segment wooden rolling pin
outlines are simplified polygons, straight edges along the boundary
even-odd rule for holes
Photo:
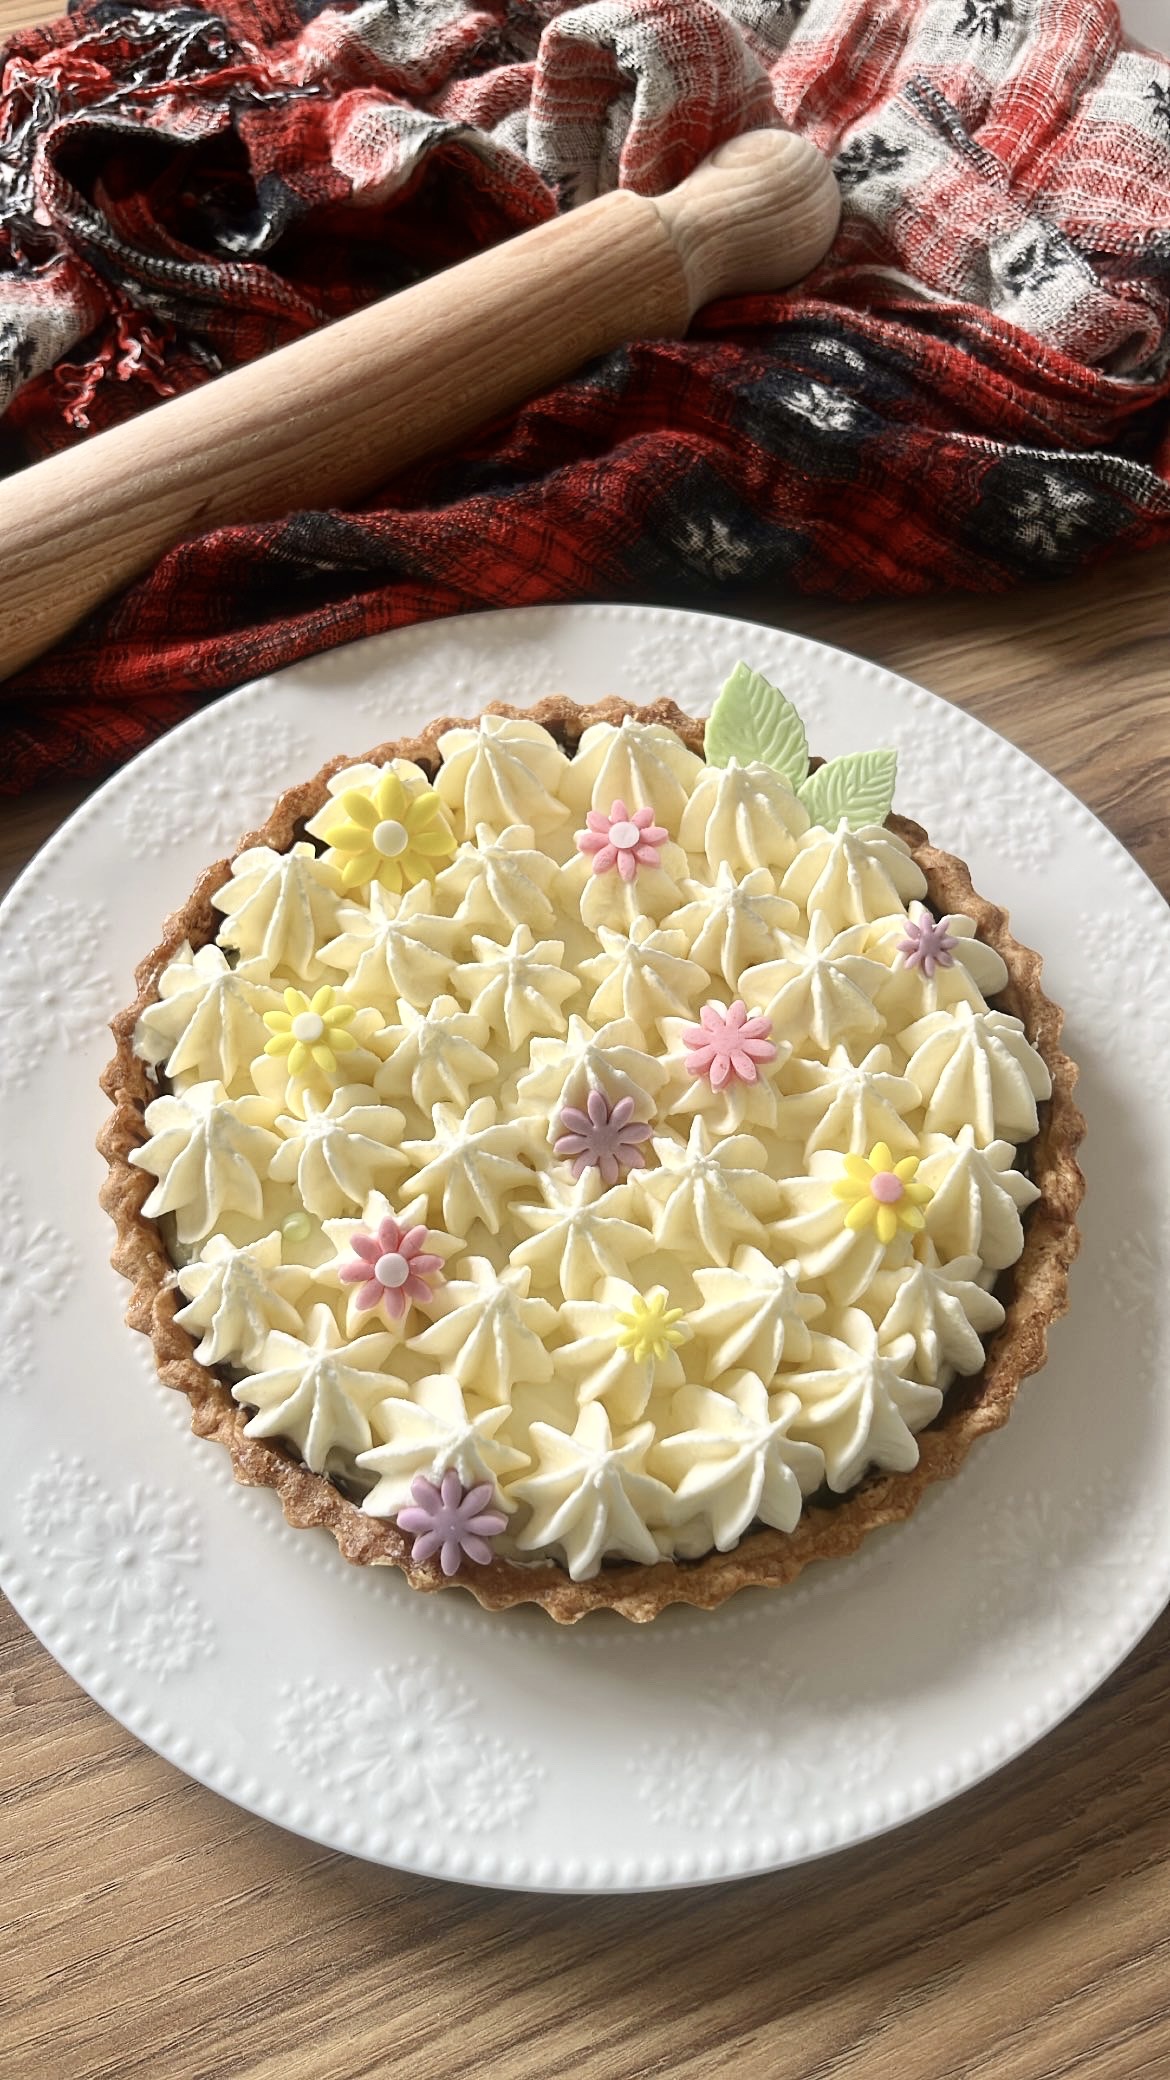
[[[99,603],[125,586],[179,541],[220,525],[261,521],[299,510],[353,503],[415,458],[443,447],[625,340],[683,335],[697,309],[717,296],[786,287],[822,258],[837,228],[840,200],[830,167],[808,140],[780,131],[754,131],[723,145],[675,190],[655,200],[617,191],[510,240],[0,483],[0,678],[48,649]]]

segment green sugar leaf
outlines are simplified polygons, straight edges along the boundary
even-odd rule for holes
[[[792,789],[797,790],[808,772],[808,748],[804,724],[788,699],[762,675],[740,661],[728,679],[715,703],[705,731],[705,753],[708,763],[725,767],[733,757],[742,765],[762,762],[780,773]]]
[[[807,778],[796,790],[813,823],[834,831],[843,817],[852,829],[882,824],[891,810],[898,758],[893,750],[881,749],[849,754],[828,762]]]

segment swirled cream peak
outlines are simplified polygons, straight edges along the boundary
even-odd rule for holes
[[[798,907],[777,894],[774,877],[764,868],[755,869],[738,878],[727,860],[722,860],[712,883],[689,880],[684,889],[685,903],[663,920],[664,928],[682,933],[690,959],[700,963],[713,979],[721,978],[733,992],[738,989],[740,977],[754,964],[768,961],[775,953],[779,933],[795,931],[799,924]]]
[[[796,1046],[806,1041],[825,1054],[836,1042],[867,1042],[881,1035],[883,1020],[873,1001],[886,978],[886,970],[861,952],[857,927],[839,928],[827,913],[815,911],[806,938],[779,933],[777,958],[749,968],[742,977],[742,991],[770,1019],[774,1035]]]
[[[220,945],[235,950],[245,959],[263,958],[272,972],[304,979],[327,979],[320,958],[320,947],[335,934],[342,889],[339,873],[306,842],[299,842],[283,855],[267,845],[246,849],[232,863],[231,879],[212,895],[212,902],[225,916],[217,937]]]
[[[908,1055],[907,1076],[918,1087],[926,1106],[925,1125],[928,1132],[954,1133],[969,1125],[984,1145],[1000,1138],[1017,1142],[1032,1138],[1038,1130],[1037,1101],[1051,1096],[1051,1081],[1045,1063],[1030,1043],[1020,1020],[994,1010],[975,1011],[964,1001],[948,1012],[934,1012],[899,1034],[899,1042]]]
[[[310,1310],[304,1338],[273,1331],[264,1348],[258,1370],[233,1384],[235,1399],[256,1411],[244,1428],[246,1436],[287,1438],[295,1444],[306,1465],[315,1472],[347,1471],[359,1454],[372,1446],[371,1416],[380,1402],[406,1391],[404,1383],[381,1368],[390,1353],[391,1339],[381,1332],[363,1336],[354,1343],[345,1342],[329,1307],[320,1303]]]
[[[420,1474],[438,1484],[446,1471],[454,1470],[467,1491],[485,1482],[491,1489],[494,1505],[510,1516],[517,1506],[502,1484],[529,1465],[528,1454],[515,1448],[500,1435],[512,1412],[508,1403],[476,1408],[458,1377],[436,1373],[421,1380],[408,1398],[386,1399],[372,1412],[372,1425],[379,1441],[356,1460],[364,1474],[375,1476],[375,1483],[361,1506],[368,1515],[390,1518],[410,1502],[412,1481]]]
[[[787,1177],[779,1187],[781,1211],[769,1230],[770,1246],[784,1262],[797,1261],[801,1268],[801,1281],[823,1286],[837,1307],[851,1306],[867,1290],[881,1265],[911,1261],[911,1235],[900,1232],[888,1245],[879,1240],[872,1226],[855,1227],[848,1225],[835,1187],[844,1175],[844,1154],[836,1151],[817,1151],[807,1159],[807,1174]]]
[[[395,1023],[382,1034],[387,1057],[373,1079],[379,1098],[403,1107],[410,1103],[428,1118],[435,1104],[448,1104],[466,1112],[474,1088],[499,1076],[498,1060],[488,1051],[491,1035],[487,1017],[463,1009],[452,995],[438,995],[422,1010],[404,1001],[398,1004]]]
[[[518,925],[506,944],[476,934],[472,941],[473,959],[454,967],[451,978],[455,993],[483,1020],[502,1046],[516,1051],[534,1036],[558,1035],[565,1031],[564,1004],[579,993],[579,979],[563,970],[563,941],[535,941],[528,926]]]
[[[550,1140],[559,1132],[559,1116],[564,1107],[583,1107],[591,1089],[600,1090],[612,1105],[629,1096],[640,1118],[651,1117],[653,1099],[666,1080],[666,1066],[649,1050],[643,1028],[633,1019],[620,1018],[595,1028],[576,1013],[571,1013],[565,1035],[551,1038],[534,1037],[529,1047],[529,1066],[517,1082],[517,1104],[523,1112],[548,1118]]]
[[[691,1319],[692,1332],[702,1349],[702,1377],[716,1380],[740,1368],[755,1374],[767,1384],[773,1380],[783,1360],[791,1364],[807,1358],[810,1347],[807,1323],[824,1314],[824,1301],[800,1289],[792,1275],[800,1265],[784,1266],[756,1247],[740,1244],[729,1265],[696,1270],[694,1278],[703,1302]]]
[[[516,1534],[520,1551],[553,1550],[561,1553],[572,1579],[581,1580],[596,1574],[604,1556],[652,1563],[661,1557],[652,1526],[668,1523],[672,1507],[671,1490],[644,1469],[655,1435],[653,1423],[642,1423],[614,1438],[604,1404],[595,1400],[581,1408],[571,1434],[539,1421],[532,1423],[530,1435],[537,1469],[513,1484],[512,1495],[528,1505],[527,1524]]]
[[[659,1250],[694,1252],[696,1238],[706,1262],[725,1264],[737,1241],[764,1242],[763,1218],[775,1213],[780,1203],[780,1187],[767,1176],[766,1152],[761,1143],[749,1134],[713,1140],[701,1118],[694,1119],[686,1142],[670,1134],[655,1136],[652,1144],[658,1167],[638,1173],[637,1183],[647,1204],[654,1241]]]
[[[627,716],[619,725],[597,724],[585,729],[575,755],[561,781],[561,796],[580,822],[590,808],[607,812],[618,799],[630,810],[652,808],[658,823],[677,833],[692,789],[706,770],[701,760],[682,743],[675,731],[664,725],[646,724]]]
[[[478,1220],[494,1235],[500,1234],[506,1203],[517,1189],[530,1185],[543,1152],[532,1122],[500,1119],[494,1099],[481,1096],[464,1112],[439,1102],[433,1109],[431,1137],[404,1142],[404,1153],[411,1166],[408,1190],[426,1196],[433,1210],[440,1211],[443,1223],[449,1230],[465,1232]]]
[[[827,1482],[836,1493],[848,1492],[870,1467],[904,1473],[918,1464],[919,1452],[914,1433],[932,1419],[942,1405],[941,1391],[913,1379],[914,1338],[904,1334],[883,1345],[873,1322],[861,1309],[851,1308],[838,1316],[835,1336],[814,1332],[809,1366],[781,1376],[780,1386],[797,1397],[799,1412],[792,1426],[793,1434],[819,1446],[824,1453]]]
[[[581,855],[564,870],[567,900],[575,904],[585,928],[594,935],[601,926],[627,933],[635,920],[647,920],[655,925],[682,902],[680,883],[688,870],[686,856],[677,845],[667,844],[658,849],[657,864],[642,865],[628,878],[615,871],[598,873],[595,862]],[[618,831],[637,829],[633,823],[617,821]],[[619,818],[624,802],[614,804],[615,816]]]
[[[648,919],[638,918],[626,934],[602,926],[597,930],[602,952],[582,964],[582,974],[594,988],[585,1013],[594,1025],[625,1018],[631,1020],[647,1035],[653,1034],[660,1018],[685,1015],[696,1007],[709,984],[705,969],[686,957],[683,933],[657,929]]]
[[[163,1065],[172,1085],[218,1079],[228,1086],[264,1045],[268,1036],[263,1014],[280,1006],[280,994],[270,986],[268,962],[258,958],[232,965],[218,946],[206,945],[194,952],[185,942],[159,977],[159,998],[141,1013],[134,1033],[134,1051],[142,1061]]]
[[[791,1532],[799,1520],[805,1496],[820,1486],[825,1474],[825,1458],[819,1446],[795,1439],[790,1433],[803,1408],[795,1393],[783,1392],[770,1396],[762,1380],[748,1370],[724,1378],[720,1390],[687,1383],[675,1398],[670,1415],[672,1429],[658,1441],[651,1458],[652,1467],[673,1488],[675,1521],[700,1520],[700,1551],[713,1544],[720,1552],[733,1548],[755,1521]]]
[[[689,854],[702,856],[713,875],[726,862],[737,876],[763,868],[782,874],[795,854],[796,842],[809,827],[809,817],[800,800],[778,773],[761,764],[742,766],[733,757],[725,767],[705,766],[697,777],[679,827],[680,843]]]
[[[512,1247],[511,1262],[529,1268],[539,1289],[558,1291],[571,1301],[587,1298],[600,1276],[621,1277],[646,1238],[643,1229],[625,1217],[629,1195],[623,1186],[604,1190],[595,1170],[587,1170],[577,1183],[547,1173],[538,1180],[544,1204],[518,1199],[513,1209],[516,1222],[529,1231],[527,1238]]]
[[[871,826],[854,831],[843,818],[832,832],[812,827],[799,838],[795,854],[780,884],[780,893],[808,913],[823,913],[838,932],[888,914],[891,909],[926,893],[926,880],[905,842],[892,832]]]
[[[452,861],[438,878],[437,891],[468,931],[508,938],[522,924],[540,938],[550,930],[558,914],[553,892],[559,870],[556,862],[538,847],[534,830],[528,825],[512,824],[496,835],[489,824],[478,825],[473,842],[465,841]]]
[[[187,1244],[206,1238],[226,1214],[237,1213],[259,1218],[263,1205],[262,1178],[279,1143],[272,1129],[272,1107],[256,1096],[229,1099],[222,1082],[210,1080],[153,1100],[146,1108],[144,1118],[149,1138],[144,1145],[131,1151],[128,1161],[152,1174],[157,1181],[142,1209],[150,1219],[173,1213],[179,1242]]]
[[[451,729],[438,739],[442,763],[435,785],[459,838],[465,839],[483,825],[497,835],[514,826],[526,827],[540,836],[568,822],[569,811],[559,793],[570,762],[548,731],[534,722],[485,713],[475,727]]]
[[[288,1113],[279,1115],[275,1124],[282,1138],[272,1153],[267,1174],[281,1184],[295,1184],[300,1201],[310,1213],[322,1218],[339,1216],[347,1205],[360,1206],[370,1192],[398,1176],[407,1162],[399,1144],[405,1123],[402,1114],[374,1099],[365,1086],[342,1086],[326,1098],[310,1092],[305,1095],[303,1117]]]
[[[176,1311],[175,1321],[190,1332],[202,1332],[194,1356],[205,1365],[230,1363],[247,1368],[258,1362],[269,1334],[278,1330],[296,1336],[301,1328],[299,1304],[311,1282],[310,1272],[300,1266],[282,1264],[282,1236],[275,1231],[250,1244],[234,1247],[222,1233],[211,1236],[194,1259],[178,1270],[178,1285],[188,1304]]]
[[[554,1367],[545,1344],[557,1318],[549,1301],[532,1293],[529,1268],[512,1264],[499,1274],[487,1258],[467,1258],[463,1276],[449,1279],[436,1298],[436,1319],[411,1340],[410,1348],[452,1375],[485,1401],[507,1404],[518,1386],[552,1379]]]
[[[786,1093],[781,1101],[777,1128],[784,1137],[802,1141],[806,1157],[822,1149],[865,1154],[876,1143],[885,1143],[899,1156],[915,1152],[918,1136],[906,1122],[921,1111],[922,1095],[908,1075],[895,1074],[889,1045],[875,1045],[856,1061],[840,1042],[831,1049],[826,1064],[814,1059],[793,1058],[786,1080]]]
[[[998,1299],[977,1282],[981,1261],[974,1254],[940,1264],[932,1246],[928,1244],[929,1261],[917,1261],[899,1270],[878,1273],[866,1298],[866,1310],[876,1322],[880,1342],[886,1344],[908,1334],[915,1344],[914,1375],[927,1383],[936,1383],[945,1364],[966,1376],[979,1370],[985,1358],[983,1339],[1003,1323],[1005,1310]]]
[[[467,946],[467,935],[459,922],[434,914],[434,892],[429,883],[421,883],[398,895],[375,883],[368,888],[368,903],[344,903],[337,914],[338,933],[319,950],[322,963],[344,976],[347,997],[357,1005],[374,1007],[389,1019],[400,1000],[419,1010],[449,989],[453,967]]]
[[[926,1234],[944,1259],[974,1254],[987,1270],[1000,1271],[1016,1261],[1024,1247],[1021,1213],[1040,1196],[1037,1186],[1015,1166],[1015,1149],[1008,1140],[994,1140],[980,1147],[974,1129],[966,1123],[953,1140],[940,1134],[926,1137],[920,1176],[933,1193],[926,1211]]]
[[[681,1352],[694,1334],[682,1308],[671,1308],[663,1286],[644,1293],[625,1276],[608,1276],[595,1285],[592,1298],[566,1301],[559,1309],[559,1326],[565,1339],[553,1353],[554,1371],[568,1382],[579,1406],[596,1399],[604,1402],[614,1428],[621,1430],[640,1420],[654,1395],[668,1395],[685,1382]]]
[[[929,1013],[948,1009],[963,1000],[977,1010],[984,1008],[983,1000],[997,995],[1007,985],[1008,971],[999,953],[977,937],[974,920],[960,913],[937,919],[927,906],[913,899],[906,909],[875,919],[867,935],[865,951],[889,965],[891,972],[877,999],[891,1031],[898,1032]]]

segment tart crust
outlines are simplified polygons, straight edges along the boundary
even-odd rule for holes
[[[590,1580],[575,1581],[554,1561],[519,1564],[497,1556],[487,1567],[464,1562],[453,1578],[411,1560],[410,1541],[391,1521],[369,1517],[327,1477],[313,1473],[280,1444],[244,1435],[248,1414],[216,1371],[195,1360],[193,1338],[174,1321],[178,1301],[174,1270],[157,1225],[141,1213],[154,1181],[127,1159],[146,1138],[143,1112],[157,1090],[131,1044],[140,1013],[157,998],[158,977],[185,939],[197,948],[213,939],[219,922],[210,898],[231,877],[229,858],[207,867],[185,904],[167,920],[160,942],[136,969],[137,995],[111,1023],[117,1050],[100,1080],[113,1105],[96,1143],[109,1168],[100,1198],[117,1229],[111,1263],[133,1286],[126,1321],[152,1341],[159,1377],[190,1399],[193,1431],[227,1447],[238,1483],[275,1489],[290,1525],[328,1530],[345,1559],[357,1565],[396,1565],[418,1591],[464,1588],[487,1610],[537,1603],[558,1623],[574,1623],[588,1612],[607,1607],[632,1622],[647,1623],[671,1603],[713,1609],[747,1586],[789,1584],[813,1561],[850,1555],[875,1528],[909,1518],[928,1486],[957,1472],[977,1438],[1005,1424],[1022,1380],[1045,1365],[1049,1325],[1067,1311],[1067,1275],[1080,1243],[1076,1217],[1085,1187],[1076,1156],[1086,1125],[1073,1096],[1078,1071],[1059,1045],[1064,1013],[1042,992],[1040,957],[1011,936],[1007,912],[976,893],[965,862],[932,846],[920,825],[892,814],[887,826],[906,841],[926,878],[928,898],[939,913],[964,912],[1008,966],[1009,982],[996,1001],[1021,1020],[1052,1076],[1052,1097],[1041,1104],[1039,1133],[1024,1149],[1026,1166],[1042,1195],[1025,1214],[1023,1255],[995,1282],[1006,1320],[988,1340],[981,1372],[951,1384],[938,1417],[918,1434],[919,1463],[910,1473],[872,1474],[831,1505],[809,1502],[792,1534],[764,1527],[748,1533],[732,1551],[654,1564],[609,1563]],[[571,751],[590,724],[619,723],[626,715],[670,727],[701,756],[705,726],[665,699],[638,708],[614,696],[586,708],[561,695],[523,709],[492,702],[484,712],[539,722]],[[341,755],[280,796],[264,826],[242,837],[237,850],[263,844],[286,851],[327,797],[327,780],[354,759]],[[435,769],[438,737],[468,721],[448,716],[414,737],[387,741],[365,755],[372,763],[404,758]]]

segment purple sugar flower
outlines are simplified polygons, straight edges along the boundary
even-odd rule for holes
[[[645,1155],[639,1144],[649,1138],[652,1130],[649,1124],[633,1120],[634,1099],[627,1095],[611,1106],[602,1090],[595,1088],[589,1091],[585,1109],[571,1106],[563,1107],[558,1124],[561,1131],[554,1145],[554,1153],[572,1161],[573,1180],[579,1180],[587,1168],[597,1168],[606,1186],[615,1184],[622,1169],[645,1167]]]
[[[928,980],[933,978],[937,967],[949,968],[954,965],[954,948],[958,942],[957,937],[948,931],[949,916],[937,921],[924,907],[917,918],[908,918],[904,927],[904,936],[898,944],[897,952],[902,955],[906,968],[919,968]]]
[[[413,1505],[398,1511],[397,1526],[412,1537],[412,1559],[421,1564],[438,1552],[443,1574],[453,1577],[464,1557],[483,1565],[489,1564],[494,1556],[489,1542],[505,1529],[507,1520],[502,1512],[488,1507],[494,1494],[490,1481],[466,1490],[455,1468],[447,1468],[438,1487],[421,1473],[412,1480]]]

